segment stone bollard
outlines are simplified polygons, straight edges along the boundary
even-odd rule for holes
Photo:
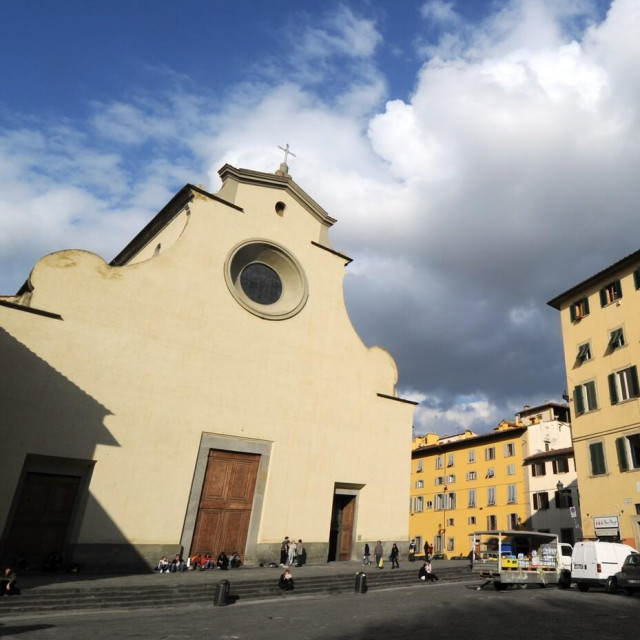
[[[215,594],[214,599],[214,606],[224,606],[228,605],[229,594],[230,588],[230,582],[227,580],[221,580],[216,586]]]
[[[363,594],[367,592],[367,578],[366,573],[360,571],[356,574],[355,587],[355,592]]]

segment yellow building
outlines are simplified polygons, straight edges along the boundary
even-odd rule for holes
[[[619,539],[640,549],[640,393],[637,368],[640,358],[640,250],[626,257],[554,298],[548,304],[560,311],[568,389],[572,404],[574,449],[580,489],[583,533],[586,538]]]
[[[467,430],[463,434],[439,438],[435,433],[414,439],[412,454],[412,466],[410,536],[415,538],[420,550],[427,541],[433,546],[435,552],[443,552],[450,556],[467,554],[471,548],[470,537],[473,532],[479,530],[517,529],[528,516],[522,444],[522,437],[527,431],[526,427],[505,421],[490,433],[479,435]]]
[[[221,188],[216,195],[192,184],[183,187],[110,264],[95,254],[79,250],[60,251],[41,258],[17,295],[0,297],[0,431],[3,435],[0,474],[0,553],[8,563],[21,553],[30,556],[35,569],[50,552],[62,553],[66,560],[109,571],[154,566],[162,554],[238,551],[247,565],[278,560],[283,537],[302,539],[309,563],[360,558],[365,542],[408,543],[408,503],[397,497],[406,495],[414,404],[396,396],[397,367],[387,350],[364,345],[352,326],[343,299],[343,278],[349,259],[332,247],[328,233],[335,220],[293,181],[284,163],[275,174],[223,166]],[[377,453],[383,446],[384,465]]]
[[[470,551],[472,533],[479,530],[518,529],[535,530],[555,533],[564,541],[572,543],[581,536],[576,524],[578,495],[571,443],[571,430],[568,407],[553,402],[534,407],[525,406],[517,415],[515,422],[503,421],[490,433],[480,435],[468,430],[461,434],[446,437],[430,434],[414,439],[412,446],[411,507],[409,531],[421,550],[427,540],[436,552],[443,552],[450,556],[466,555]]]

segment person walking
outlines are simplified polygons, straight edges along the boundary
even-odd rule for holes
[[[391,569],[398,568],[399,570],[399,564],[398,559],[399,553],[399,549],[396,543],[393,543],[390,555],[390,559],[392,564]]]
[[[430,559],[430,546],[428,541],[425,541],[424,548],[424,560],[426,561]]]
[[[364,550],[363,562],[363,566],[367,566],[371,564],[370,557],[370,548],[368,544],[369,543],[365,543]]]
[[[408,560],[411,562],[415,562],[416,542],[415,538],[412,538],[409,545]]]
[[[378,540],[374,548],[374,553],[378,570],[383,568],[382,560],[384,551],[382,544],[380,540]]]
[[[302,567],[305,563],[305,551],[303,545],[302,539],[299,539],[297,543],[296,554],[296,565],[298,568]]]

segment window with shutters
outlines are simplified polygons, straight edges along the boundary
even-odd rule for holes
[[[592,476],[606,474],[606,465],[604,451],[604,444],[599,440],[598,442],[593,442],[589,444],[589,448],[591,472]]]
[[[423,472],[424,465],[422,460],[420,460],[417,462],[417,466],[416,470],[419,474],[419,472]]]
[[[444,476],[437,476],[434,478],[434,482],[436,486],[440,485],[444,485]]]
[[[475,463],[476,460],[475,451],[476,450],[472,449],[468,451],[468,462],[471,463]]]
[[[423,496],[419,496],[414,499],[414,512],[419,513],[423,511],[424,501]]]
[[[539,463],[534,463],[532,466],[532,476],[537,477],[546,475],[546,463],[544,462],[537,462]]]
[[[640,469],[640,433],[630,435],[621,437],[616,439],[616,446],[620,471],[627,471],[635,469]]]
[[[609,375],[608,377],[610,396],[612,405],[618,404],[630,399],[640,397],[637,369],[635,365]]]
[[[549,509],[549,498],[547,492],[533,493],[533,505],[535,510],[545,510]]]
[[[635,288],[636,290],[640,289],[640,267],[633,272],[633,275]]]
[[[564,489],[555,492],[555,498],[556,508],[569,508],[573,506],[573,500],[572,493],[571,489]]]
[[[449,453],[447,457],[447,467],[450,467],[455,465],[455,454],[453,453]]]
[[[513,530],[517,530],[519,526],[519,517],[517,513],[509,513],[507,519],[507,528]]]
[[[508,497],[507,501],[509,504],[513,504],[517,502],[516,486],[515,484],[511,484],[507,486],[508,490]]]
[[[494,460],[496,456],[495,447],[489,447],[485,448],[485,461]]]
[[[496,531],[497,529],[497,516],[495,515],[491,515],[487,516],[487,530],[492,531]]]
[[[477,472],[475,471],[469,471],[468,473],[467,471],[466,479],[469,480],[476,480],[477,478]]]
[[[476,491],[475,489],[471,489],[469,490],[468,491],[468,507],[475,507],[476,505]]]
[[[504,457],[510,457],[515,456],[515,443],[505,443],[504,446]]]
[[[578,415],[592,411],[598,408],[597,400],[596,387],[595,381],[589,381],[577,386],[574,389],[574,402],[576,415]]]
[[[475,525],[476,523],[476,517],[474,516],[469,516],[467,520],[469,526],[470,525]]]
[[[424,480],[420,479],[415,482],[415,488],[424,488]]]
[[[515,468],[515,464],[511,464],[507,466],[507,475],[515,475],[516,470]]]
[[[496,488],[494,487],[488,487],[487,492],[487,504],[488,506],[492,506],[496,504]]]
[[[604,287],[600,291],[600,298],[601,306],[604,307],[622,298],[622,291],[620,282],[621,281],[617,280],[610,283]]]
[[[572,323],[579,320],[589,314],[589,309],[588,298],[585,297],[573,303],[570,307],[570,315]]]
[[[612,331],[611,331],[608,345],[610,350],[613,351],[624,346],[625,342],[624,333],[622,328],[618,328]]]
[[[554,459],[552,463],[553,469],[553,473],[556,474],[566,473],[569,472],[569,462],[567,458],[562,458],[555,460]]]
[[[588,361],[592,359],[591,348],[590,343],[586,343],[579,346],[576,360],[581,364]]]
[[[438,469],[442,469],[444,465],[443,455],[437,455],[435,459],[435,468]]]

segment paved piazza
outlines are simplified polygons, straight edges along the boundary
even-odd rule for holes
[[[369,593],[301,598],[291,597],[252,603],[237,603],[227,607],[199,606],[150,610],[79,614],[40,615],[6,618],[0,621],[0,637],[24,640],[55,640],[144,639],[173,640],[199,638],[214,640],[306,639],[311,640],[345,639],[350,640],[429,639],[536,640],[581,639],[629,639],[637,637],[640,620],[640,596],[610,595],[600,591],[581,593],[574,588],[568,591],[533,588],[498,593],[491,589],[477,591],[469,585],[459,584],[419,585]]]

